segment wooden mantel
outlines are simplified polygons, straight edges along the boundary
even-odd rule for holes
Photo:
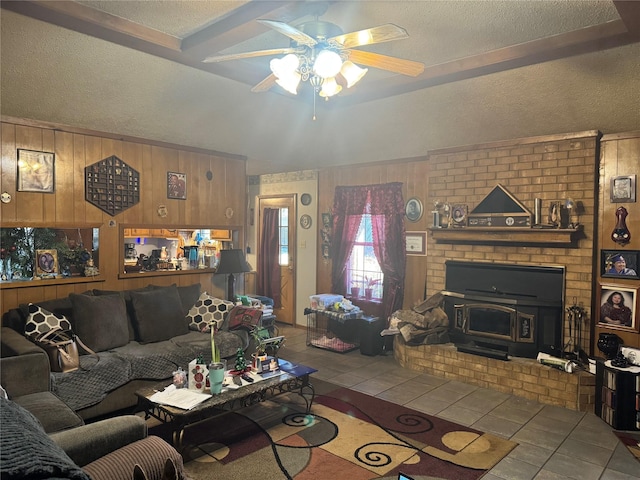
[[[501,244],[557,244],[570,245],[577,241],[582,233],[582,228],[561,229],[505,227],[475,227],[453,228],[433,228],[429,228],[432,237],[438,242],[449,243]]]

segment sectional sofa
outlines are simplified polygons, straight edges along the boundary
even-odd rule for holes
[[[2,319],[0,373],[0,382],[11,398],[43,390],[51,391],[81,417],[85,420],[112,414],[137,405],[136,390],[166,380],[170,383],[173,373],[180,367],[187,369],[189,362],[200,356],[208,363],[211,359],[211,336],[200,330],[212,316],[225,320],[215,337],[216,347],[220,350],[222,359],[234,357],[239,349],[248,350],[250,337],[246,329],[229,330],[228,314],[234,306],[231,302],[212,297],[201,291],[199,283],[194,285],[161,287],[150,285],[142,289],[122,291],[94,290],[62,298],[25,305],[5,312]],[[42,320],[48,316],[54,323],[63,317],[69,321],[74,333],[98,355],[81,354],[80,369],[65,373],[51,372],[47,355],[25,336],[25,328],[33,330],[34,318]],[[4,368],[13,365],[21,368]]]

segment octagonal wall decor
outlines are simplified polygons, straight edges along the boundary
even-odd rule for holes
[[[113,217],[140,202],[140,173],[114,155],[93,164],[85,167],[85,200],[94,205]]]

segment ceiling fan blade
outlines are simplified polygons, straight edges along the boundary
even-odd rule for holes
[[[259,83],[253,87],[252,86],[251,92],[258,93],[264,92],[269,90],[276,82],[276,78],[274,74],[271,74],[268,76]]]
[[[265,25],[290,38],[300,45],[312,47],[317,44],[317,40],[312,37],[292,26],[286,23],[278,21],[262,19],[258,19],[257,21]]]
[[[415,77],[421,74],[425,68],[424,64],[414,61],[397,58],[376,53],[358,50],[348,50],[349,59],[354,63],[385,70],[409,76]]]
[[[353,48],[361,46],[375,44],[406,38],[409,36],[406,30],[394,24],[390,23],[359,31],[352,32],[335,36],[328,39],[329,43],[333,41],[337,42],[345,48]]]
[[[220,55],[216,56],[211,56],[206,58],[201,62],[206,63],[215,63],[224,61],[258,57],[264,56],[286,54],[290,53],[294,53],[298,50],[295,48],[290,47],[286,48],[281,48],[264,50],[245,52],[233,54]]]

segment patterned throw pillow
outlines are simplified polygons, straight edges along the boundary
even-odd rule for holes
[[[232,302],[216,298],[209,295],[204,291],[200,296],[195,304],[189,311],[186,317],[189,322],[189,326],[190,330],[209,332],[210,324],[215,321],[220,325],[234,306]]]
[[[48,332],[51,328],[59,327],[63,330],[71,330],[71,325],[68,319],[62,315],[55,314],[35,304],[31,303],[28,306],[28,317],[25,326],[25,335],[28,337],[36,336]]]

